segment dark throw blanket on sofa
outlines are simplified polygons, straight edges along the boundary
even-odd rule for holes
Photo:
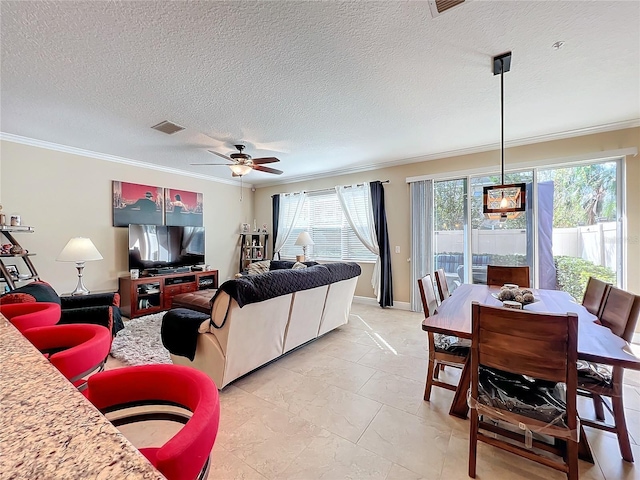
[[[219,288],[215,296],[211,301],[212,305],[218,295],[223,291],[236,301],[241,308],[248,304],[259,302],[298,291],[306,290],[348,279],[360,275],[361,269],[357,263],[332,263],[330,264],[315,265],[305,269],[285,270],[274,270],[258,275],[246,276],[224,282]]]
[[[183,308],[178,308],[171,310],[165,314],[162,320],[161,331],[162,342],[166,349],[172,354],[186,357],[193,361],[195,357],[195,354],[199,332],[198,331],[199,326],[203,321],[208,319],[209,315],[196,311]]]

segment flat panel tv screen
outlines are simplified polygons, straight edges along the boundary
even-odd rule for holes
[[[129,254],[129,268],[144,270],[155,268],[160,268],[188,266],[203,264],[205,260],[205,234],[204,227],[182,226],[163,226],[130,224],[128,240]]]

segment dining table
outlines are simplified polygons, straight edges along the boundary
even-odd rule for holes
[[[534,296],[534,302],[524,305],[523,309],[532,312],[561,314],[572,312],[578,315],[578,359],[636,370],[640,370],[640,346],[633,345],[616,335],[608,328],[598,323],[598,318],[589,312],[569,294],[558,290],[530,289]],[[425,318],[422,324],[422,330],[467,339],[472,339],[472,303],[501,307],[503,303],[496,297],[501,287],[476,284],[461,284],[437,308],[435,314]],[[468,414],[467,391],[470,385],[470,355],[466,361],[449,411],[450,415],[466,419]],[[584,455],[590,457],[589,452]]]

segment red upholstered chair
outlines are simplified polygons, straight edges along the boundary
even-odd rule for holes
[[[61,314],[61,309],[60,305],[56,303],[41,302],[39,303],[20,303],[0,305],[0,311],[19,331],[23,332],[29,328],[54,325],[59,321]]]
[[[209,457],[217,435],[220,412],[218,391],[214,382],[204,373],[189,367],[174,365],[144,365],[107,371],[91,376],[88,380],[88,388],[84,393],[91,402],[105,414],[115,411],[138,406],[159,405],[168,405],[179,406],[193,413],[190,417],[172,412],[144,412],[118,418],[112,422],[115,426],[147,420],[168,420],[183,423],[184,427],[161,447],[139,449],[142,453],[168,480],[192,480],[196,478],[207,478],[210,461]]]
[[[111,338],[110,331],[102,326],[90,324],[76,324],[72,325],[59,325],[31,328],[23,332],[24,336],[39,350],[48,357],[49,361],[70,381],[81,390],[86,387],[86,382],[83,378],[94,371],[102,369],[111,346]]]

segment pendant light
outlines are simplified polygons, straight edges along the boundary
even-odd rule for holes
[[[509,72],[511,63],[511,51],[493,58],[493,74],[496,75],[500,74],[501,96],[501,185],[488,186],[483,188],[483,212],[487,218],[499,218],[501,222],[517,217],[520,213],[525,211],[525,199],[526,183],[510,184],[505,184],[504,173],[504,73]]]

